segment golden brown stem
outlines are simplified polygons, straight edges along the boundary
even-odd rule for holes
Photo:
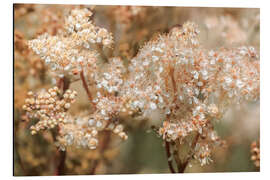
[[[181,159],[180,158],[178,154],[178,150],[176,145],[175,142],[172,142],[172,146],[174,147],[173,152],[174,159],[176,163],[178,172],[180,172],[182,167],[181,165],[182,165]]]
[[[58,155],[58,164],[55,171],[55,175],[64,175],[65,173],[65,165],[66,155],[66,151],[62,151],[58,150],[57,157]],[[68,89],[70,85],[70,82],[69,78],[65,77],[61,78],[60,78],[57,84],[57,85],[59,89],[63,89],[63,95],[67,89]],[[59,133],[59,129],[58,127],[57,131],[52,131],[53,135],[54,141],[56,141],[56,138]]]
[[[83,69],[80,73],[80,77],[82,81],[83,86],[87,94],[88,98],[90,102],[93,106],[95,109],[95,104],[93,103],[93,99],[90,91],[89,91],[87,83],[84,76]]]
[[[170,67],[170,71],[169,74],[171,78],[172,83],[174,92],[174,96],[173,103],[176,103],[177,99],[177,89],[176,82],[174,76],[174,68],[172,67]]]
[[[66,151],[58,151],[59,155],[58,154],[59,158],[59,162],[57,168],[55,172],[55,175],[64,175],[65,173],[65,163],[66,155]]]

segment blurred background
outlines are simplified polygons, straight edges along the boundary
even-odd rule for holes
[[[162,33],[168,33],[170,29],[187,21],[192,21],[198,24],[200,31],[200,42],[205,48],[212,49],[219,47],[231,47],[245,45],[254,46],[259,53],[260,47],[260,9],[247,8],[212,8],[178,7],[142,7],[120,6],[100,6],[82,5],[81,7],[91,8],[94,13],[93,20],[98,26],[103,27],[113,33],[115,43],[113,55],[121,57],[127,65],[130,59],[136,55],[139,49],[148,41]],[[34,136],[30,134],[29,128],[34,122],[28,120],[24,114],[22,107],[28,91],[51,87],[56,82],[47,72],[46,67],[41,59],[28,49],[26,42],[46,32],[54,35],[63,30],[64,18],[72,8],[79,7],[71,5],[14,4],[14,175],[18,176],[31,175],[54,175],[56,163],[55,159],[57,150],[50,132],[43,132]],[[215,149],[212,155],[213,163],[203,167],[194,163],[186,169],[186,172],[239,172],[260,171],[251,160],[250,144],[254,141],[259,140],[260,130],[260,101],[248,104],[232,106],[221,120],[214,125],[218,133],[227,143],[226,147]],[[118,137],[111,135],[108,147],[104,152],[104,156],[96,168],[96,174],[157,173],[169,173],[166,155],[161,139],[153,131],[149,130],[149,125],[145,122],[128,121],[127,125],[128,141],[122,142]],[[100,155],[96,150],[69,148],[67,152],[65,174],[88,174],[96,159],[99,159]],[[88,105],[80,82],[71,84],[71,89],[77,90],[79,97],[71,110],[71,114],[87,109]]]

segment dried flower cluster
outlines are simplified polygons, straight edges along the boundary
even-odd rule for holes
[[[90,19],[92,15],[92,12],[87,9],[76,9],[71,12],[71,14],[67,17],[66,22],[66,26],[65,26],[67,31],[74,39],[78,45],[84,45],[87,49],[92,44],[101,44],[106,47],[111,47],[113,43],[113,38],[111,33],[110,33],[104,28],[97,27]]]
[[[145,45],[140,51],[136,57],[132,59],[129,67],[130,77],[126,83],[127,86],[126,91],[134,100],[131,105],[134,109],[139,108],[145,117],[149,116],[150,112],[158,110],[162,115],[165,115],[163,124],[159,131],[160,135],[167,141],[175,141],[179,139],[181,144],[182,139],[194,132],[200,133],[200,137],[196,147],[199,159],[202,165],[208,161],[204,159],[209,157],[200,154],[211,154],[203,152],[210,149],[207,147],[217,143],[219,139],[216,135],[211,124],[215,120],[220,119],[228,106],[233,103],[240,103],[244,100],[249,100],[253,101],[259,99],[259,65],[258,56],[253,47],[243,47],[230,49],[206,50],[199,46],[198,37],[199,32],[195,24],[189,22],[184,24],[182,28],[174,28],[170,34],[161,36]],[[211,144],[205,146],[206,142]]]
[[[244,46],[227,49],[223,48],[212,50],[204,49],[199,40],[199,29],[192,21],[172,28],[168,34],[164,34],[154,38],[142,47],[135,57],[131,59],[127,69],[120,57],[109,57],[105,50],[113,48],[113,36],[106,29],[96,26],[91,18],[92,12],[87,9],[74,9],[65,20],[65,30],[55,35],[44,34],[29,42],[29,47],[49,65],[50,69],[59,79],[66,78],[73,80],[80,77],[91,107],[88,112],[71,115],[67,113],[77,94],[74,90],[65,90],[61,96],[59,88],[55,87],[37,95],[29,92],[23,108],[31,118],[36,118],[40,121],[31,128],[33,134],[42,129],[51,128],[58,126],[59,130],[56,144],[63,151],[69,146],[73,145],[77,147],[96,149],[99,143],[99,132],[109,130],[126,140],[128,135],[124,132],[125,117],[139,116],[150,121],[158,121],[157,133],[162,137],[165,142],[170,170],[174,171],[171,164],[173,158],[176,162],[179,172],[183,172],[191,159],[195,159],[202,165],[208,164],[211,160],[211,149],[215,146],[224,144],[214,129],[213,122],[221,119],[229,105],[258,100],[260,95],[260,82],[259,56],[254,48]],[[185,144],[190,148],[187,157],[180,157],[181,149]],[[162,119],[157,120],[151,115],[157,112]],[[141,9],[129,9],[134,16]],[[170,147],[174,148],[175,153],[171,151]]]
[[[36,132],[41,130],[44,129],[48,129],[53,128],[60,124],[65,123],[67,122],[68,116],[67,112],[66,111],[70,108],[71,104],[75,102],[75,98],[77,95],[76,91],[67,90],[64,94],[63,97],[59,97],[60,90],[59,92],[59,88],[55,87],[50,89],[46,92],[47,91],[41,91],[40,93],[36,94],[30,91],[28,94],[29,97],[25,100],[25,105],[23,105],[23,109],[27,111],[28,115],[32,118],[35,118],[39,120],[38,123],[33,126],[30,127],[31,131],[32,134],[36,134]]]
[[[56,36],[52,36],[46,33],[40,36],[36,39],[29,42],[29,47],[44,60],[45,63],[50,65],[52,71],[56,72],[61,77],[65,76],[76,75],[84,69],[82,68],[91,68],[95,69],[95,67],[98,56],[97,52],[91,47],[95,45],[99,48],[107,47],[109,48],[113,45],[113,40],[112,36],[106,29],[95,26],[90,19],[92,13],[86,9],[80,10],[74,9],[68,17],[65,22],[65,32],[61,33]]]
[[[51,68],[52,72],[60,78],[67,77],[72,79],[79,74],[87,91],[90,102],[94,107],[93,114],[78,117],[59,115],[65,119],[65,123],[59,124],[55,121],[54,125],[59,125],[59,135],[57,144],[61,150],[65,150],[65,147],[72,145],[83,147],[87,147],[91,149],[95,149],[98,143],[97,135],[99,131],[106,130],[110,130],[124,139],[127,139],[127,135],[123,131],[123,126],[119,124],[117,119],[122,106],[122,98],[115,96],[123,83],[122,76],[124,72],[124,66],[119,58],[111,58],[106,66],[106,64],[101,68],[99,63],[103,63],[97,58],[101,55],[95,49],[99,50],[104,47],[111,48],[113,41],[111,34],[104,28],[96,27],[90,19],[92,12],[86,9],[74,9],[66,20],[65,28],[66,32],[53,36],[46,34],[41,35],[36,39],[29,42],[29,47],[33,49]],[[88,84],[95,84],[95,89],[97,89],[96,96],[92,96],[92,92],[88,88]],[[28,104],[23,108],[29,111],[34,109],[30,109]],[[41,120],[39,124],[45,124]],[[98,46],[93,47],[94,44]],[[31,129],[36,130],[36,128]]]
[[[84,115],[80,116],[72,117],[68,119],[66,124],[61,124],[60,126],[60,130],[56,145],[63,151],[65,150],[67,146],[72,146],[72,145],[78,148],[83,148],[96,149],[98,145],[99,140],[98,139],[98,132],[102,130],[109,130],[118,135],[124,139],[127,139],[127,135],[123,132],[123,125],[119,124],[120,125],[115,125],[114,123],[110,123],[107,127],[105,127],[103,121],[103,117],[100,117],[100,119],[97,119],[99,117],[96,113],[92,115]],[[96,119],[93,118],[94,116]]]

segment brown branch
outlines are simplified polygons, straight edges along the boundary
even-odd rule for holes
[[[93,165],[90,171],[90,175],[94,175],[96,171],[96,169],[98,165],[98,161],[96,158],[93,162]]]
[[[83,69],[80,73],[80,75],[83,85],[84,88],[90,101],[92,101],[92,96],[88,88],[88,86],[84,76]]]
[[[177,99],[177,89],[176,82],[174,76],[174,67],[170,67],[169,75],[170,75],[173,87],[174,92],[174,96],[173,103],[176,103]]]
[[[56,84],[59,89],[61,89],[63,82],[63,78],[60,78],[57,82],[57,84]]]
[[[172,67],[170,67],[169,75],[170,75],[172,82],[174,93],[178,92],[177,91],[176,82],[174,76],[174,68]]]
[[[165,145],[167,157],[169,169],[170,169],[171,173],[176,173],[176,172],[173,167],[172,162],[172,158],[170,150],[170,146],[169,141],[168,143],[165,139]]]
[[[58,154],[59,158],[59,162],[55,172],[55,175],[64,175],[65,173],[65,163],[66,155],[66,151],[58,151],[59,155]]]
[[[65,163],[66,155],[66,151],[62,151],[58,149],[57,148],[57,153],[55,159],[58,162],[54,163],[57,164],[56,168],[54,172],[54,175],[64,175],[65,173]],[[56,143],[57,139],[56,137],[57,137],[59,133],[59,127],[56,131],[55,129],[51,131],[53,136],[53,138]]]
[[[178,171],[179,173],[181,170],[182,166],[181,166],[182,164],[181,160],[178,154],[178,150],[176,145],[175,142],[172,142],[172,146],[174,147],[173,152],[174,159],[176,163]]]
[[[63,93],[65,93],[65,91],[69,88],[70,84],[70,79],[66,77],[63,77]]]
[[[58,153],[57,154],[58,157],[57,158],[59,159],[58,164],[55,171],[55,175],[64,175],[65,173],[65,165],[66,155],[66,151],[57,150]],[[68,78],[64,76],[63,78],[60,78],[57,84],[57,85],[59,89],[63,88],[63,95],[67,89],[68,89],[70,85],[70,81],[69,78]],[[59,133],[59,126],[57,130],[58,131],[52,131],[53,135],[53,137],[54,141],[58,140],[56,138]]]
[[[58,149],[57,148],[57,152],[54,158],[56,162],[54,163],[57,164],[54,171],[54,175],[64,175],[65,171],[65,163],[66,155],[66,151],[62,151]],[[51,129],[52,136],[55,143],[57,141],[57,137],[59,133],[59,129],[55,130],[57,129]]]
[[[87,83],[84,76],[83,69],[80,73],[80,77],[82,81],[83,87],[85,90],[87,94],[89,100],[95,109],[95,104],[93,103],[93,99],[90,91],[89,91]]]
[[[176,82],[174,76],[174,67],[170,66],[169,69],[169,76],[170,76],[173,87],[174,98],[173,99],[173,104],[177,105],[174,107],[177,109],[180,107],[176,104],[177,98],[177,89]],[[175,142],[173,145],[174,149],[173,150],[173,156],[177,166],[178,172],[180,171],[182,167],[181,164],[182,166],[181,160],[178,155],[178,151],[179,150],[175,149]],[[170,167],[172,173],[176,173],[172,171],[174,171],[174,169],[171,169],[172,168],[173,168],[171,163],[173,162],[169,162],[169,161],[168,159],[169,167]],[[170,143],[169,145],[166,141],[166,147],[167,145],[166,149],[170,147]],[[170,115],[171,114],[167,115],[168,120],[169,119]],[[171,153],[167,150],[167,154],[168,156],[168,152]]]

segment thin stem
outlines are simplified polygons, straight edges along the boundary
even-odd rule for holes
[[[169,75],[170,75],[173,87],[174,95],[173,103],[176,104],[176,108],[178,109],[179,108],[176,103],[177,99],[177,87],[176,82],[174,76],[174,67],[170,67],[170,70]]]
[[[87,94],[89,100],[95,109],[95,104],[93,103],[93,99],[90,91],[89,91],[87,83],[84,76],[83,69],[80,73],[80,77],[82,81],[83,87],[85,90]]]
[[[172,173],[175,173],[175,170],[173,169],[172,160],[174,157],[175,163],[176,161],[178,172],[181,168],[181,161],[179,157],[178,156],[178,152],[176,148],[175,150],[175,144],[173,144],[174,148],[173,151],[173,155],[171,155],[170,150],[170,143],[166,141],[165,140],[166,144],[166,148],[168,160],[168,164],[170,169]],[[169,76],[170,76],[173,87],[173,91],[174,95],[173,103],[176,104],[177,98],[177,89],[176,82],[174,76],[174,67],[170,66],[169,69]],[[168,115],[167,116],[168,120],[170,118],[170,114]],[[177,104],[175,108],[178,108]]]
[[[165,144],[167,156],[168,164],[169,168],[171,172],[172,173],[176,173],[176,172],[173,167],[172,162],[172,158],[170,150],[170,146],[169,141],[168,143],[165,139]]]
[[[96,169],[98,165],[98,160],[95,159],[93,162],[93,165],[90,171],[90,175],[94,175],[96,171]]]
[[[54,164],[57,164],[54,174],[55,175],[64,175],[65,173],[65,163],[66,155],[66,151],[62,151],[58,149],[57,148],[57,153],[55,158],[56,162],[58,159],[58,162]],[[57,130],[53,130],[51,131],[53,136],[54,141],[56,142],[57,140],[56,136],[57,137],[59,133],[59,127]]]
[[[177,91],[176,82],[174,76],[174,68],[172,67],[170,67],[170,72],[169,73],[171,77],[173,88],[175,95]]]
[[[65,173],[65,165],[66,155],[66,151],[62,151],[58,150],[58,156],[57,154],[59,161],[55,171],[55,175],[64,175]],[[57,84],[57,85],[59,89],[63,88],[63,95],[67,89],[68,89],[70,85],[70,81],[69,78],[65,77],[61,78],[60,78]],[[56,138],[59,133],[59,127],[58,127],[57,131],[52,131],[53,135],[54,141],[56,141]]]
[[[65,91],[69,88],[70,84],[70,79],[66,77],[63,77],[63,93],[65,93]]]
[[[63,82],[63,78],[60,78],[57,82],[57,84],[56,84],[59,89],[61,89]]]
[[[178,150],[176,145],[174,141],[172,144],[174,148],[173,151],[174,160],[175,160],[177,166],[178,172],[180,172],[182,167],[181,165],[182,165],[181,159],[180,158],[178,154]]]
[[[65,173],[65,163],[66,155],[66,151],[58,151],[59,153],[59,163],[56,170],[55,175],[64,175]]]

